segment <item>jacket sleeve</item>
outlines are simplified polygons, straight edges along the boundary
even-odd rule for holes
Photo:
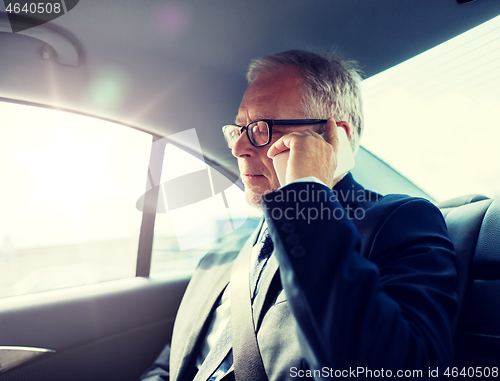
[[[170,344],[167,344],[155,361],[150,368],[147,369],[141,376],[140,381],[169,381],[169,371],[170,349]]]
[[[359,218],[373,219],[375,225],[369,228],[375,231],[370,242],[364,242],[364,257],[361,253],[361,235],[331,190],[326,187],[331,197],[326,202],[290,200],[283,196],[287,188],[299,192],[306,187],[305,183],[296,183],[264,196],[263,210],[276,248],[275,252],[280,265],[280,275],[290,308],[297,322],[297,333],[310,368],[340,370],[360,367],[371,370],[392,370],[394,378],[397,370],[421,370],[423,378],[427,377],[429,368],[452,366],[453,358],[452,319],[456,310],[455,271],[455,253],[440,211],[427,200],[407,197],[396,202],[382,201]],[[371,223],[363,220],[363,227]],[[357,376],[363,378],[363,372]]]

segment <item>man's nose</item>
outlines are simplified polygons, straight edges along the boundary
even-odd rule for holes
[[[242,133],[237,140],[232,149],[232,152],[233,156],[237,157],[237,158],[245,156],[252,156],[255,152],[255,147],[251,143],[245,130]]]

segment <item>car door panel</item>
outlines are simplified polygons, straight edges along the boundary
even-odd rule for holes
[[[0,346],[13,346],[47,348],[56,351],[39,357],[29,362],[0,374],[2,380],[116,380],[136,380],[139,376],[152,362],[170,338],[177,309],[188,282],[185,278],[170,280],[156,280],[141,277],[87,286],[5,299],[0,304]]]

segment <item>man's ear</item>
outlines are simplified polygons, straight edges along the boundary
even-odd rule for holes
[[[338,125],[336,126],[344,128],[345,131],[348,139],[350,140],[350,131],[351,129],[349,123],[345,121],[340,121],[335,123]]]

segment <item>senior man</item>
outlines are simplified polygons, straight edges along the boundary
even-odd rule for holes
[[[224,127],[225,138],[238,161],[248,203],[264,210],[264,220],[251,238],[243,245],[238,242],[228,244],[223,251],[208,254],[200,263],[187,289],[176,318],[172,341],[143,376],[144,380],[283,380],[297,377],[320,379],[355,376],[359,378],[411,376],[423,379],[436,375],[436,368],[450,366],[453,360],[452,319],[456,309],[454,250],[440,212],[428,201],[403,195],[381,195],[364,189],[350,174],[334,179],[339,141],[337,127],[345,129],[353,151],[357,149],[363,126],[359,74],[353,62],[302,51],[288,51],[252,61],[247,76],[249,85],[243,97],[235,123]],[[290,150],[285,185],[281,188],[273,164],[272,157],[286,150]],[[322,125],[311,118],[327,120],[323,135],[318,134]]]

